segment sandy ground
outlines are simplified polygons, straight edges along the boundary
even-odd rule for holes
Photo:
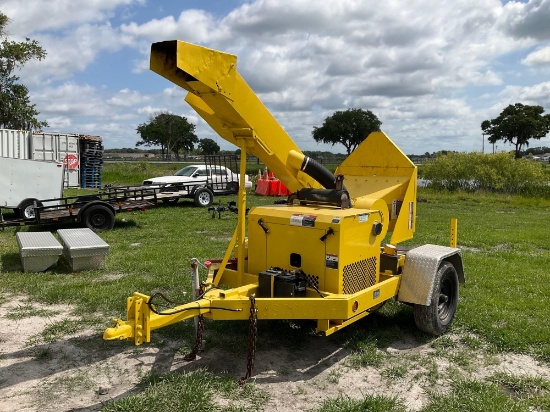
[[[186,363],[174,344],[167,344],[160,349],[145,345],[136,348],[127,344],[103,345],[100,333],[88,331],[64,337],[53,344],[36,338],[41,331],[59,321],[71,319],[69,308],[32,305],[32,309],[42,315],[12,319],[5,316],[21,309],[22,297],[13,297],[0,305],[2,332],[0,339],[0,411],[98,411],[105,402],[132,394],[140,377],[152,370],[162,373],[170,371],[185,371],[203,367],[213,372],[228,372],[240,377],[239,372],[244,372],[245,359],[237,359],[219,349],[205,350],[196,361]],[[408,410],[417,411],[427,403],[426,390],[448,390],[450,368],[466,377],[480,379],[500,371],[520,376],[525,375],[541,376],[550,379],[550,368],[525,355],[509,354],[490,355],[480,350],[472,355],[476,358],[463,368],[438,355],[430,345],[420,345],[410,337],[406,337],[382,349],[387,355],[383,365],[378,367],[352,368],[349,361],[350,354],[348,349],[336,346],[327,340],[314,341],[298,353],[279,350],[265,350],[257,352],[255,373],[253,379],[259,389],[268,393],[270,398],[264,411],[292,411],[309,410],[324,399],[341,395],[359,399],[368,394],[395,395],[403,400]],[[459,350],[459,337],[451,335]],[[225,399],[219,399],[220,405],[224,405]]]

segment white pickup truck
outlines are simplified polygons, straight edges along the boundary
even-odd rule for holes
[[[29,219],[34,218],[34,207],[35,201],[40,206],[39,200],[58,198],[62,197],[63,189],[64,170],[63,163],[38,161],[34,160],[0,157],[0,207],[13,209],[18,216],[25,219]]]
[[[165,192],[173,188],[173,190],[177,190],[181,197],[194,198],[197,205],[202,207],[209,206],[212,202],[214,193],[220,194],[237,193],[239,189],[239,174],[232,172],[229,168],[219,165],[212,165],[197,164],[187,166],[179,170],[173,175],[157,177],[144,180],[141,185],[160,188]],[[249,176],[245,175],[244,188],[248,189],[252,187],[252,183]],[[177,195],[166,199],[166,203],[175,203],[178,199]]]

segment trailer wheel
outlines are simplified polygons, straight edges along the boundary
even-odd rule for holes
[[[84,225],[89,228],[95,232],[99,232],[112,229],[114,226],[115,221],[115,217],[113,211],[108,207],[104,205],[98,204],[96,205],[92,205],[84,211],[82,218]]]
[[[210,206],[213,202],[213,193],[207,188],[204,187],[197,189],[194,194],[194,202],[197,206],[204,207]]]
[[[42,206],[41,202],[35,199],[26,199],[20,203],[17,209],[17,215],[22,218],[27,219],[31,219],[35,218],[34,205],[35,201],[38,207]]]
[[[236,182],[229,182],[226,187],[226,190],[232,193],[237,193],[239,190],[239,184]]]
[[[459,287],[458,276],[456,270],[452,264],[448,262],[443,262],[437,271],[432,298],[429,306],[419,305],[414,305],[414,317],[417,327],[423,331],[438,336],[446,332],[449,328],[452,322],[457,308],[459,293]]]

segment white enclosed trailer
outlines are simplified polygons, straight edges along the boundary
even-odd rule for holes
[[[34,204],[42,199],[62,198],[63,190],[64,169],[63,163],[38,161],[26,159],[20,159],[0,157],[0,207],[13,209],[17,213],[23,218],[34,218]]]

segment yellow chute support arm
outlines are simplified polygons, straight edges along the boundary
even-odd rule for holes
[[[150,69],[188,91],[186,100],[199,114],[221,137],[241,148],[240,139],[245,139],[247,152],[259,158],[292,192],[305,187],[321,187],[314,179],[296,169],[288,156],[291,151],[302,153],[298,147],[274,118],[237,71],[237,56],[184,42],[177,40],[154,43],[151,48]]]

